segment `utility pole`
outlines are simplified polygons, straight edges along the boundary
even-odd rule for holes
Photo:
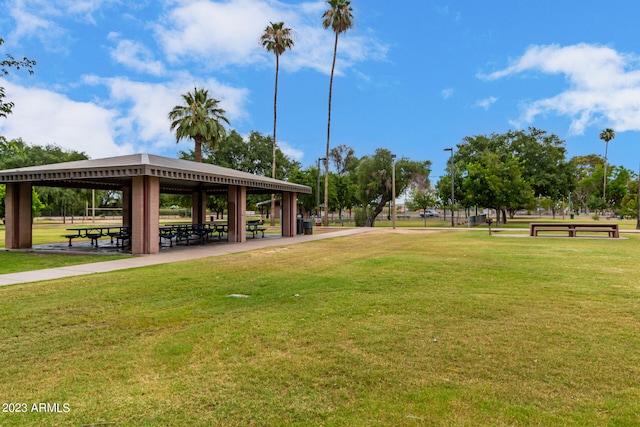
[[[395,202],[396,198],[395,181],[395,162],[396,156],[395,154],[391,154],[392,164],[392,228],[395,229],[396,227],[396,207]]]
[[[451,226],[455,228],[454,217],[454,207],[455,203],[454,190],[454,174],[453,151],[453,147],[448,147],[450,148],[446,148],[442,151],[448,151],[451,153],[450,156],[450,163],[451,185]]]

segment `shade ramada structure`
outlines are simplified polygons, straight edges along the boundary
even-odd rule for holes
[[[109,158],[85,160],[47,165],[4,170],[0,170],[0,184],[6,184],[5,233],[5,247],[9,249],[23,249],[32,247],[32,187],[40,186],[110,190],[122,191],[123,203],[123,226],[131,227],[131,248],[133,254],[151,254],[159,252],[159,202],[161,193],[178,194],[191,194],[193,201],[192,223],[206,223],[206,199],[209,194],[228,195],[228,230],[229,242],[246,242],[246,194],[282,194],[282,237],[292,237],[296,236],[297,194],[311,194],[310,187],[256,175],[214,165],[170,158],[149,154],[134,154]]]

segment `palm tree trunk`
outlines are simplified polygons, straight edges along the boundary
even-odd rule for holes
[[[272,165],[272,178],[275,179],[276,177],[276,139],[277,117],[277,96],[278,86],[279,64],[279,55],[276,54],[276,73],[275,78],[274,101],[274,117],[273,140]],[[275,227],[275,194],[271,193],[270,221],[270,225]]]
[[[336,32],[335,36],[333,60],[332,65],[330,80],[328,108],[328,117],[327,138],[325,160],[325,181],[324,204],[324,225],[328,227],[328,214],[329,172],[328,167],[329,163],[330,133],[331,115],[332,93],[333,80],[336,60],[338,43],[338,37],[339,33]]]
[[[606,194],[607,173],[607,165],[608,145],[608,141],[606,141],[605,149],[604,170],[603,192],[603,197],[605,204],[604,210],[605,208],[605,211],[607,207]]]
[[[640,230],[640,168],[639,170],[638,179],[638,183],[637,202],[638,202],[637,215],[636,229],[639,230]]]
[[[202,162],[202,142],[201,138],[195,138],[194,151],[194,158],[195,162]]]

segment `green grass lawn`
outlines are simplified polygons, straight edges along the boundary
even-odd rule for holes
[[[68,228],[75,228],[92,225],[89,223],[83,223],[79,222],[62,224],[61,222],[43,221],[38,221],[38,223],[33,225],[32,230],[32,244],[36,245],[68,242],[64,235],[69,233],[65,231]],[[0,247],[5,248],[5,226],[0,224]],[[116,225],[116,222],[108,222],[103,225],[111,224]]]
[[[98,262],[127,258],[131,258],[131,255],[121,254],[79,255],[71,254],[37,253],[19,252],[8,252],[0,250],[0,274],[5,274],[44,269]]]
[[[122,254],[101,254],[97,255],[87,254],[82,255],[78,254],[58,254],[41,252],[37,253],[25,252],[9,252],[0,250],[0,274],[13,273],[34,270],[52,268],[118,259],[130,257],[130,255]],[[32,237],[33,245],[68,242],[68,240],[62,237],[65,227],[72,227],[72,224],[42,224],[34,227]],[[4,248],[5,238],[5,231],[4,226],[0,226],[0,248]]]
[[[4,403],[26,403],[27,413],[0,412],[0,426],[72,426],[105,423],[121,426],[421,426],[635,426],[640,424],[640,296],[639,277],[640,235],[618,240],[491,237],[487,233],[425,232],[377,232],[175,264],[0,288],[0,394]],[[57,404],[62,413],[32,412],[33,403]]]

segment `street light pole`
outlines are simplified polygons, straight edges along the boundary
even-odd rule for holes
[[[396,227],[396,210],[395,201],[396,197],[395,184],[395,162],[396,156],[395,154],[391,154],[392,162],[392,228],[395,229]]]
[[[448,151],[451,153],[450,156],[450,163],[451,185],[451,226],[453,227],[455,226],[454,221],[454,207],[455,203],[454,190],[454,174],[453,151],[453,147],[448,147],[450,148],[446,148],[442,151]]]

